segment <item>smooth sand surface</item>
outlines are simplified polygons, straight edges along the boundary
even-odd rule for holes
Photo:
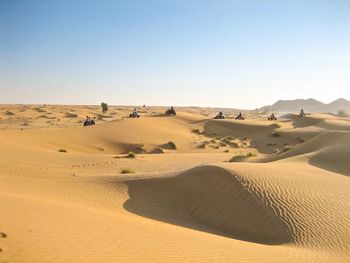
[[[103,115],[98,106],[10,105],[0,105],[0,262],[238,262],[350,262],[350,120],[332,115],[314,114],[301,118],[289,113],[276,121],[267,121],[266,117],[256,112],[244,112],[248,120],[240,121],[232,119],[239,111],[229,109],[225,112],[230,118],[223,120],[212,120],[218,109],[202,108],[180,108],[176,117],[165,117],[163,107],[147,107],[141,110],[141,119],[125,118],[133,107],[112,107]],[[96,118],[96,126],[83,127],[82,122],[87,114]],[[127,155],[131,151],[135,153],[134,159]]]

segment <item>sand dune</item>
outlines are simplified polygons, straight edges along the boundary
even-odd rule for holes
[[[2,112],[11,111],[14,115],[0,115],[0,210],[0,260],[7,262],[350,262],[350,180],[349,152],[350,132],[348,119],[324,114],[314,114],[302,119],[292,114],[273,122],[266,121],[265,116],[251,115],[250,120],[238,121],[232,119],[212,120],[215,109],[187,108],[180,109],[176,117],[162,117],[164,109],[160,107],[145,108],[140,119],[124,118],[132,107],[111,107],[111,112],[98,118],[98,108],[91,106],[2,106]],[[82,127],[80,120],[89,114],[96,116],[97,126]],[[254,152],[242,162],[229,163],[231,157]],[[136,153],[135,158],[127,157],[129,150]],[[64,118],[67,112],[78,116]],[[149,154],[158,149],[158,154]],[[25,120],[29,126],[22,126]]]

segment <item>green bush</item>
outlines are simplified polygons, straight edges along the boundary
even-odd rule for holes
[[[102,113],[103,112],[104,113],[108,111],[108,107],[107,103],[103,102],[101,102]]]
[[[249,154],[248,152],[246,156],[249,158],[252,157],[256,157],[257,155],[257,153],[255,152],[249,152]]]
[[[237,155],[233,157],[228,161],[230,162],[240,162],[246,159],[247,157],[246,155],[240,154],[242,155]]]
[[[129,152],[127,156],[127,158],[135,158],[136,156],[134,152]]]
[[[343,117],[348,117],[349,116],[348,112],[347,112],[344,110],[339,110],[338,112],[338,116]]]
[[[128,168],[124,168],[122,169],[121,170],[121,174],[125,174],[134,173],[134,171]]]
[[[169,141],[168,144],[171,149],[176,149],[177,148],[175,143],[173,141]]]

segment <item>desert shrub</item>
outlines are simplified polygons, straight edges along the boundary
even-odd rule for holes
[[[121,169],[121,174],[125,174],[134,173],[134,171],[132,169],[128,168],[125,168]]]
[[[248,152],[250,153],[237,155],[233,157],[228,161],[231,162],[239,162],[243,161],[248,158],[255,157],[257,156],[257,153],[255,152]]]
[[[107,112],[108,111],[108,107],[107,103],[103,102],[101,102],[101,108],[103,113]]]
[[[248,152],[246,156],[249,158],[252,157],[256,157],[257,155],[257,153],[255,152],[249,152],[249,154]]]
[[[177,148],[175,143],[173,141],[169,141],[168,144],[170,147],[170,148],[175,149]]]
[[[242,155],[237,155],[233,157],[228,161],[230,162],[240,162],[246,159],[247,157],[246,155],[240,154]]]
[[[37,108],[36,111],[40,113],[46,112],[46,111],[40,108]]]
[[[135,145],[135,149],[137,153],[145,153],[146,152],[144,144],[140,143],[140,144]]]
[[[68,151],[65,149],[59,149],[58,152],[65,153]]]
[[[137,155],[133,152],[130,152],[127,154],[127,158],[135,158],[136,156]]]
[[[337,113],[338,116],[341,117],[348,117],[349,115],[347,111],[343,110],[339,110]]]
[[[9,115],[14,115],[16,114],[10,111],[7,111],[3,114],[6,115],[11,116]]]
[[[199,144],[196,148],[201,149],[202,149],[206,148],[206,144],[204,143]]]

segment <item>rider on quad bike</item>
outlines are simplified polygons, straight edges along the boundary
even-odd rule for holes
[[[139,112],[138,114],[136,107],[133,112],[130,114],[129,115],[130,118],[139,118],[140,117]]]
[[[224,113],[220,111],[214,118],[215,119],[224,119],[225,118],[223,114]]]
[[[245,120],[245,119],[242,114],[241,112],[237,115],[238,116],[234,118],[237,120]]]
[[[169,116],[173,116],[171,115],[175,116],[176,114],[176,112],[173,106],[171,106],[170,109],[166,110],[165,114]]]

